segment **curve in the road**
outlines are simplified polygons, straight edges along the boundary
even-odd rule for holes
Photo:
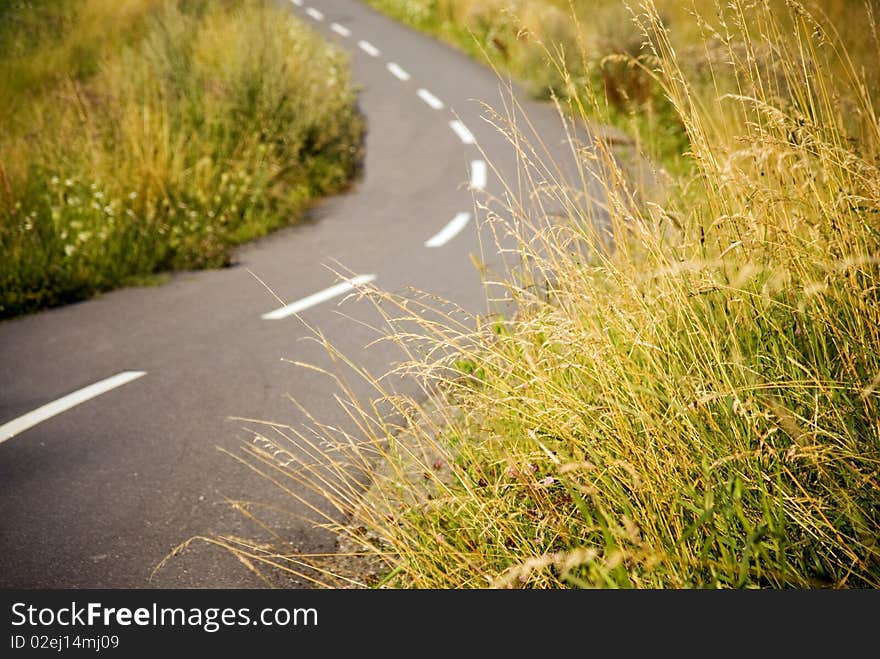
[[[262,315],[263,319],[275,320],[285,318],[323,302],[328,301],[376,279],[376,275],[360,275],[308,296],[298,301]],[[426,248],[436,248],[444,246],[454,238],[468,225],[472,217],[470,212],[458,212],[442,229],[423,243]],[[487,182],[487,166],[483,160],[474,160],[471,164],[470,190],[481,191],[485,189]],[[449,126],[464,145],[476,145],[475,136],[460,119],[449,120]],[[416,90],[416,95],[433,110],[442,110],[446,108],[446,103],[428,89],[421,87]],[[306,15],[316,21],[321,22],[325,20],[324,12],[299,0],[291,0],[292,4],[303,9]],[[401,82],[409,82],[412,76],[396,62],[388,61],[385,65],[387,70]],[[366,39],[359,39],[357,43],[358,48],[369,56],[375,58],[381,57],[382,50]],[[342,23],[331,21],[330,26],[331,31],[344,38],[351,38],[354,34],[352,29]]]
[[[54,416],[131,380],[124,373],[101,381],[38,408],[0,426],[0,443]],[[295,315],[318,304],[329,301],[375,280],[376,274],[356,276],[261,315],[264,320],[279,320]],[[470,212],[460,212],[439,231],[423,243],[425,247],[436,248],[447,244],[465,228],[472,218]],[[488,168],[483,160],[474,160],[471,164],[470,189],[476,191],[485,190]],[[433,110],[443,110],[447,105],[428,89],[420,87],[415,94]],[[465,145],[476,143],[474,136],[460,120],[456,119],[449,122],[451,128]],[[292,4],[303,9],[306,15],[316,21],[324,21],[326,15],[320,10],[311,6],[305,6],[301,0],[291,0]],[[394,61],[388,61],[386,65],[387,70],[400,81],[408,82],[412,76]],[[383,52],[369,41],[362,39],[357,42],[358,48],[369,56],[377,59]],[[334,21],[329,25],[332,31],[344,38],[352,37],[353,31],[343,24]],[[138,373],[137,378],[146,372],[127,372]]]

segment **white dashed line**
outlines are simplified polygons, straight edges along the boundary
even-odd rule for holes
[[[147,373],[141,371],[125,371],[106,379],[85,387],[36,409],[5,424],[0,427],[0,444],[22,432],[48,419],[66,411],[84,402],[141,377]]]
[[[324,14],[318,10],[308,6],[305,10],[306,14],[312,18],[317,21],[322,21],[324,18]]]
[[[486,163],[482,160],[474,160],[471,164],[471,170],[470,189],[475,190],[484,190],[487,183],[487,168]]]
[[[393,62],[389,62],[386,66],[387,70],[393,75],[399,79],[403,81],[408,81],[411,77],[409,73],[402,68],[397,64]]]
[[[358,286],[371,282],[376,279],[376,275],[371,274],[367,275],[361,275],[325,289],[288,305],[262,315],[262,319],[271,320],[282,319],[299,312],[353,290]]]
[[[351,30],[345,26],[335,22],[330,25],[331,30],[343,37],[347,38],[351,36]]]
[[[452,120],[449,125],[458,136],[464,144],[475,144],[475,139],[473,135],[465,125],[460,120]]]
[[[441,231],[425,242],[425,247],[439,247],[447,243],[459,233],[468,223],[471,217],[470,213],[464,212],[457,214],[454,219],[447,224]]]
[[[379,49],[368,41],[362,40],[358,42],[359,48],[369,55],[373,57],[378,57],[381,53]]]
[[[291,2],[295,5],[299,7],[302,7],[304,3],[303,0],[291,0]]]
[[[436,110],[440,110],[444,107],[444,103],[437,97],[427,90],[422,88],[417,91],[417,95],[427,104],[431,107]]]

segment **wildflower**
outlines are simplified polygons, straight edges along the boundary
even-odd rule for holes
[[[69,257],[73,255],[76,250],[76,247],[72,244],[67,244],[64,249],[65,253],[65,255]]]

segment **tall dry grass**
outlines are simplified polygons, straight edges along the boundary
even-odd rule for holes
[[[582,155],[580,178],[563,181],[540,147],[540,136],[511,123],[528,196],[509,189],[508,202],[482,218],[518,238],[518,268],[487,275],[487,283],[502,289],[513,313],[475,317],[425,296],[398,296],[376,290],[377,307],[395,331],[387,335],[411,356],[393,372],[417,379],[433,403],[399,395],[329,348],[377,388],[374,400],[359,399],[343,378],[337,379],[353,431],[315,421],[309,428],[279,428],[254,438],[240,458],[304,501],[303,487],[326,498],[336,509],[332,515],[315,505],[316,522],[342,533],[348,546],[385,564],[382,585],[399,587],[876,588],[880,585],[880,130],[870,87],[831,28],[795,2],[784,17],[767,5],[733,0],[730,11],[704,17],[735,66],[734,91],[726,80],[709,106],[691,85],[653,1],[637,6],[635,19],[653,45],[651,73],[671,101],[693,147],[694,175],[677,181],[664,204],[642,202],[602,144],[572,145]],[[295,571],[303,571],[303,558],[232,543],[232,550]],[[318,563],[319,582],[377,585],[355,573]],[[601,209],[589,193],[596,178],[605,189]],[[765,48],[776,54],[772,71],[758,64]],[[710,80],[717,60],[705,59]]]

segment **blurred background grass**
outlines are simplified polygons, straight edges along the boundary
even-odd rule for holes
[[[227,0],[187,2],[168,0],[20,0],[0,4],[0,104],[5,110],[0,142],[0,318],[80,299],[166,270],[223,266],[229,261],[230,247],[299,220],[311,200],[343,188],[357,171],[363,130],[344,55],[269,1]]]

